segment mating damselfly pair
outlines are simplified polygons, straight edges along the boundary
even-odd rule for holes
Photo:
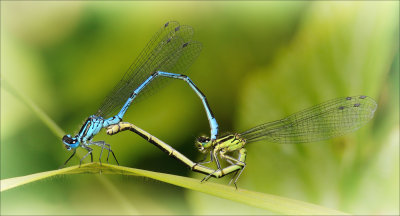
[[[199,54],[201,50],[201,43],[192,40],[193,32],[191,26],[181,25],[177,22],[167,22],[153,37],[119,82],[109,94],[101,105],[96,114],[89,117],[76,136],[66,135],[62,138],[66,148],[73,151],[72,155],[68,158],[64,165],[74,156],[79,146],[87,150],[87,154],[81,159],[80,164],[89,154],[93,162],[92,149],[90,145],[101,146],[100,161],[104,149],[108,150],[107,163],[111,152],[118,163],[111,146],[103,141],[92,141],[93,137],[100,132],[102,128],[107,128],[107,133],[111,135],[126,130],[130,130],[136,133],[188,166],[194,171],[206,174],[205,180],[211,177],[218,178],[231,173],[235,173],[232,179],[235,185],[238,178],[245,167],[246,153],[245,144],[261,140],[265,140],[277,143],[304,143],[324,140],[339,136],[356,130],[365,124],[372,118],[377,107],[376,102],[369,97],[363,95],[333,99],[291,115],[283,119],[263,124],[241,133],[229,134],[222,137],[218,136],[218,124],[209,106],[205,96],[189,77],[183,75]],[[152,89],[153,81],[160,77],[184,80],[200,98],[203,104],[210,126],[210,137],[202,136],[197,139],[195,144],[199,151],[205,154],[210,154],[210,160],[206,162],[195,163],[175,149],[141,129],[130,123],[121,122],[127,110],[135,100],[146,92]],[[215,161],[217,169],[212,169],[202,164]],[[226,167],[221,166],[220,159],[227,161],[231,165]]]

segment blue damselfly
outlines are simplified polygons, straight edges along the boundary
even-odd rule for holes
[[[105,99],[95,115],[89,117],[75,136],[65,135],[62,140],[67,150],[73,150],[72,154],[67,160],[64,165],[76,154],[76,149],[80,146],[89,152],[80,160],[80,164],[90,153],[92,162],[93,160],[92,149],[89,145],[96,145],[101,147],[101,151],[99,160],[101,163],[101,156],[104,149],[108,150],[107,162],[111,151],[117,163],[118,163],[114,153],[111,149],[111,146],[103,141],[92,141],[93,137],[100,132],[101,129],[121,122],[127,110],[139,94],[141,95],[151,89],[150,83],[160,77],[164,77],[183,80],[191,87],[200,98],[204,106],[211,129],[211,139],[215,140],[218,133],[218,125],[204,95],[191,80],[190,78],[183,74],[198,56],[201,50],[201,43],[192,40],[193,30],[190,26],[185,25],[181,25],[177,22],[172,21],[167,23],[155,34],[141,53],[114,88]]]

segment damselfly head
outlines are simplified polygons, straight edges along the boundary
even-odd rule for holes
[[[203,136],[201,136],[196,139],[195,145],[198,149],[200,152],[205,153],[209,151],[211,149],[209,149],[211,145],[211,139],[209,137]]]
[[[78,137],[71,137],[71,135],[69,134],[67,135],[66,135],[62,138],[63,144],[64,142],[65,148],[68,150],[72,150],[70,149],[75,148],[79,146],[79,142],[77,138]]]

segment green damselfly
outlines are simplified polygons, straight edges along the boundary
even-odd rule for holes
[[[204,136],[199,137],[195,144],[200,152],[206,154],[210,154],[210,161],[199,163],[195,163],[168,145],[144,131],[129,123],[121,123],[108,127],[107,134],[115,134],[125,130],[129,130],[138,134],[170,155],[183,163],[193,170],[207,175],[202,181],[207,180],[211,177],[219,178],[231,173],[235,173],[230,182],[233,182],[236,188],[236,182],[246,166],[246,152],[245,145],[249,143],[264,140],[275,143],[288,144],[305,143],[325,140],[340,136],[357,130],[368,122],[374,115],[377,105],[373,99],[367,96],[359,95],[361,96],[346,97],[330,100],[293,114],[283,119],[259,125],[241,133],[229,134],[214,140]],[[216,170],[201,165],[212,161],[216,162],[217,166]],[[222,168],[218,158],[221,158],[232,165]],[[237,152],[236,158],[231,154]]]

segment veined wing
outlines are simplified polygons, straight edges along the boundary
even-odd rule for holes
[[[297,143],[304,143],[324,140],[339,136],[352,132],[356,130],[368,122],[372,118],[377,107],[376,102],[371,98],[367,96],[356,96],[350,97],[333,99],[291,115],[283,119],[260,125],[253,128],[240,134],[248,142],[253,142],[265,139],[271,142],[286,144]]]
[[[163,63],[182,47],[185,43],[190,42],[193,34],[193,29],[189,26],[181,26],[176,22],[168,22],[155,34],[139,56],[130,67],[119,82],[105,99],[97,113],[98,116],[107,117],[114,114],[115,112],[119,110],[129,97],[131,93],[147,79],[150,75],[158,70]],[[146,87],[147,91],[152,88]]]

